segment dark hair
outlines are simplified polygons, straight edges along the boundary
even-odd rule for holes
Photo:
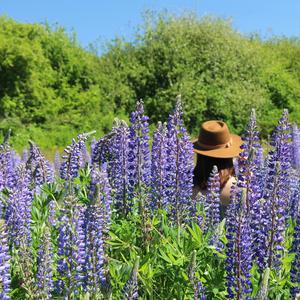
[[[231,176],[234,175],[233,158],[218,158],[210,157],[199,154],[197,154],[197,161],[196,165],[194,169],[194,175],[193,180],[194,186],[198,186],[202,189],[207,189],[207,182],[214,165],[217,166],[219,172],[220,178],[220,185],[222,189],[226,183]]]

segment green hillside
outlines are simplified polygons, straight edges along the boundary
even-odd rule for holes
[[[98,137],[110,129],[114,117],[122,118],[133,109],[136,100],[142,98],[145,104],[145,109],[153,124],[158,120],[165,119],[174,105],[176,95],[181,94],[184,105],[186,124],[191,134],[196,135],[201,121],[214,118],[226,120],[235,132],[239,133],[244,127],[251,108],[256,108],[262,131],[265,136],[274,125],[283,108],[289,108],[291,120],[300,120],[300,40],[275,37],[270,40],[263,40],[256,36],[244,36],[235,31],[229,23],[223,20],[210,18],[201,19],[191,16],[174,17],[168,16],[157,16],[146,20],[133,42],[117,39],[107,44],[104,53],[99,56],[80,47],[77,42],[75,36],[68,36],[63,28],[52,28],[46,25],[18,23],[5,17],[0,17],[0,130],[3,135],[10,127],[12,131],[12,142],[17,149],[21,149],[29,138],[35,141],[45,150],[49,150],[66,145],[77,133],[95,129]]]

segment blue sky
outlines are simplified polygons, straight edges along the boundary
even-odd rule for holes
[[[225,0],[192,0],[183,1],[173,0],[152,0],[154,1],[139,0],[124,1],[79,0],[0,0],[0,14],[4,14],[18,21],[25,22],[47,22],[51,24],[59,23],[69,31],[74,30],[81,45],[85,47],[90,43],[97,43],[98,45],[117,36],[124,36],[127,38],[131,38],[136,27],[142,23],[142,15],[144,11],[148,9],[156,11],[168,10],[170,13],[180,14],[184,12],[191,11],[200,16],[210,15],[214,15],[226,18],[232,18],[233,26],[241,32],[246,33],[255,32],[267,37],[273,34],[291,36],[300,36],[300,1],[298,0]]]

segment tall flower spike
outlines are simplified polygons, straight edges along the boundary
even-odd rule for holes
[[[269,153],[268,158],[268,175],[266,178],[266,183],[263,197],[265,204],[264,210],[265,215],[264,222],[267,232],[266,251],[263,257],[265,257],[267,266],[271,268],[279,269],[281,263],[280,259],[284,250],[283,247],[285,227],[285,221],[289,206],[290,195],[289,182],[290,184],[289,176],[291,164],[291,138],[290,125],[288,121],[288,113],[285,109],[274,132],[272,139],[270,143],[273,148]]]
[[[7,203],[7,207],[5,213],[5,219],[7,223],[7,227],[10,241],[15,248],[20,246],[21,239],[29,246],[31,242],[31,209],[33,197],[33,193],[30,188],[30,176],[24,165],[20,165],[17,170],[16,183],[15,187],[10,191]]]
[[[101,167],[102,164],[105,163],[109,162],[111,160],[110,155],[111,155],[111,151],[110,146],[111,148],[111,142],[112,134],[108,134],[101,138],[97,141],[93,141],[91,149],[91,164],[96,166]]]
[[[246,196],[246,203],[247,213],[249,214],[253,206],[255,201],[260,198],[260,191],[255,190],[253,186],[255,183],[255,175],[260,167],[257,164],[257,160],[260,154],[261,146],[259,142],[259,133],[257,129],[256,120],[255,110],[252,109],[249,122],[245,131],[242,137],[243,143],[241,147],[242,150],[240,154],[238,164],[239,168],[238,177],[238,186],[242,188],[246,188],[247,193]]]
[[[293,298],[294,299],[297,293],[300,293],[299,283],[300,281],[300,211],[297,212],[296,220],[296,224],[294,232],[294,238],[291,251],[295,253],[295,257],[294,260],[291,265],[291,272],[290,276],[291,278],[291,282],[295,284],[291,289],[291,294]]]
[[[172,220],[176,222],[179,226],[181,224],[191,208],[191,204],[193,171],[194,166],[193,155],[193,145],[184,127],[182,118],[183,114],[182,110],[180,97],[178,97],[176,107],[174,112],[169,118],[167,128],[168,129],[167,136],[167,155],[166,170],[167,174],[166,181],[166,197],[168,201],[166,208]]]
[[[87,246],[86,266],[87,282],[87,290],[91,293],[97,294],[101,288],[105,285],[106,281],[105,271],[104,266],[104,247],[103,224],[103,207],[100,202],[87,206],[85,221],[85,226]]]
[[[205,211],[206,211],[206,227],[208,230],[212,230],[219,224],[220,220],[220,178],[217,167],[215,166],[214,166],[212,171],[208,180]]]
[[[14,187],[15,183],[15,171],[14,166],[13,153],[8,143],[8,140],[5,140],[0,146],[0,191],[6,188],[10,189]]]
[[[292,169],[290,173],[290,184],[289,182],[290,190],[290,197],[288,210],[287,218],[290,217],[291,217],[293,221],[296,217],[297,213],[300,209],[300,189],[299,172],[294,169]]]
[[[111,187],[109,183],[107,172],[107,165],[103,163],[101,170],[96,167],[93,168],[91,174],[91,188],[90,186],[91,194],[91,201],[92,205],[97,205],[101,207],[101,211],[102,225],[104,231],[107,232],[111,221],[112,207]]]
[[[49,229],[47,226],[45,229],[44,235],[42,236],[41,243],[39,247],[37,258],[37,273],[36,277],[37,283],[37,293],[38,299],[46,300],[51,299],[51,292],[54,286],[53,281],[53,254],[52,243]]]
[[[128,159],[129,181],[129,185],[130,199],[136,196],[139,202],[139,209],[141,213],[144,208],[143,197],[143,193],[150,185],[150,178],[151,174],[150,165],[150,160],[148,119],[149,119],[144,113],[143,100],[137,102],[136,110],[131,115],[130,120],[131,124],[129,128],[129,150]]]
[[[300,132],[298,127],[295,123],[292,128],[292,143],[293,161],[293,165],[295,169],[299,172],[300,172]]]
[[[61,178],[67,180],[71,181],[78,176],[79,169],[81,165],[82,161],[82,152],[85,147],[85,142],[87,138],[85,135],[79,135],[78,138],[78,142],[74,139],[72,140],[72,144],[63,151],[67,154],[63,156],[64,160],[61,165],[60,170],[60,174]]]
[[[137,256],[129,279],[124,287],[121,295],[121,299],[125,300],[134,300],[138,299],[138,283],[137,278],[139,266],[139,261],[140,257],[138,256]]]
[[[237,185],[241,188],[244,188],[246,192],[246,212],[250,220],[251,227],[252,245],[253,257],[257,262],[260,268],[263,269],[263,263],[264,255],[262,254],[265,248],[265,241],[266,231],[264,223],[265,221],[263,204],[261,200],[264,187],[264,174],[263,161],[262,148],[259,141],[259,131],[257,130],[255,110],[252,109],[248,125],[242,137],[243,143],[241,147],[242,150],[239,157],[238,164],[239,168]]]
[[[227,282],[226,282],[228,297],[230,299],[250,299],[251,289],[250,273],[251,265],[251,237],[250,233],[249,219],[245,213],[245,203],[246,191],[233,186],[231,193],[231,201],[227,210],[226,225],[226,231],[227,245],[225,265],[226,275]]]
[[[60,170],[60,174],[61,178],[67,181],[71,181],[77,177],[79,173],[79,170],[82,165],[83,157],[83,152],[85,149],[85,143],[89,135],[91,135],[93,132],[90,133],[87,133],[78,135],[77,140],[77,142],[74,138],[71,145],[67,146],[67,148],[63,151],[66,153],[63,157],[64,160],[61,164]]]
[[[58,252],[58,258],[57,269],[59,276],[56,284],[58,293],[70,299],[74,293],[78,293],[78,289],[84,285],[85,280],[82,275],[84,268],[85,261],[84,246],[83,223],[84,210],[81,206],[77,204],[77,199],[72,196],[67,196],[64,200],[64,208],[61,209],[61,214],[59,220]]]
[[[116,209],[124,214],[126,214],[130,211],[131,207],[130,199],[128,199],[129,193],[129,181],[128,166],[129,144],[129,129],[125,121],[121,121],[116,119],[112,131],[112,136],[110,142],[111,143],[110,148],[111,154],[108,171],[111,185],[114,191],[115,205]]]
[[[37,191],[38,191],[40,186],[45,183],[49,183],[53,182],[54,178],[54,172],[53,168],[50,164],[50,162],[45,159],[40,150],[34,143],[30,141],[30,144],[29,157],[26,164],[26,168],[30,171],[30,173],[33,183],[35,186]]]
[[[11,281],[10,268],[10,259],[6,228],[5,224],[3,220],[0,220],[0,280],[0,299],[6,300],[10,300],[9,294],[11,290],[10,285]]]
[[[151,205],[153,209],[163,208],[165,206],[166,198],[166,170],[167,154],[166,143],[167,135],[166,137],[167,131],[166,125],[159,122],[157,128],[154,133],[153,140],[152,150],[151,169],[151,177],[152,197],[152,201]]]

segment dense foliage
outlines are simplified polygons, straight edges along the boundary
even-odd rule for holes
[[[231,191],[231,200],[223,219],[220,214],[220,180],[217,168],[213,168],[208,184],[207,194],[192,198],[193,161],[193,147],[183,123],[183,113],[180,98],[166,124],[159,123],[153,135],[153,144],[149,145],[149,123],[144,111],[143,102],[139,100],[128,125],[124,121],[116,120],[110,133],[91,143],[91,151],[87,150],[86,143],[93,133],[80,134],[66,149],[63,157],[56,156],[54,167],[47,161],[37,146],[31,140],[29,149],[20,157],[12,150],[7,136],[0,148],[0,215],[0,293],[1,299],[223,299],[294,299],[296,294],[300,292],[300,198],[299,181],[300,159],[300,134],[297,126],[292,127],[288,119],[288,111],[284,110],[270,140],[268,153],[263,155],[254,109],[244,133],[241,153],[236,165],[237,181]]]
[[[202,19],[192,16],[175,17],[163,15],[157,16],[148,16],[133,41],[117,39],[107,43],[100,56],[94,52],[82,49],[78,44],[75,36],[69,37],[62,28],[51,28],[45,25],[19,23],[4,17],[0,18],[0,128],[3,136],[10,127],[12,131],[11,140],[18,150],[22,149],[29,138],[38,142],[43,149],[52,149],[57,146],[63,147],[72,136],[95,129],[99,137],[111,129],[114,116],[122,118],[134,109],[135,99],[143,99],[146,111],[154,124],[159,120],[165,120],[174,103],[175,96],[181,93],[185,112],[185,119],[189,133],[196,134],[200,123],[207,119],[223,119],[228,123],[232,130],[241,133],[251,109],[255,107],[264,138],[270,133],[283,108],[289,108],[291,120],[300,120],[300,105],[298,100],[300,95],[300,69],[299,65],[300,47],[299,39],[275,38],[263,40],[256,36],[245,36],[235,31],[227,21],[212,18]]]

